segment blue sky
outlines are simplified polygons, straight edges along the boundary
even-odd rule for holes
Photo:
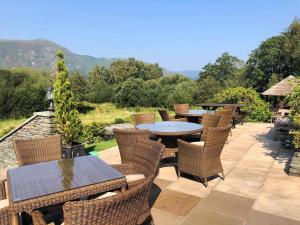
[[[58,43],[77,53],[92,55],[98,57],[119,57],[123,58],[132,57],[153,63],[157,62],[162,66],[170,70],[197,70],[207,63],[215,60],[222,52],[226,51],[241,58],[246,60],[251,51],[267,38],[280,33],[288,26],[295,17],[300,17],[300,0],[206,0],[110,0],[104,1],[93,0],[0,0],[0,39],[31,39],[44,38]]]

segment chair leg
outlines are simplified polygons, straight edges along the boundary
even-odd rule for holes
[[[208,184],[206,176],[204,179],[204,184],[207,189],[208,185]]]
[[[222,176],[222,179],[225,180],[225,175],[224,171],[221,172]]]

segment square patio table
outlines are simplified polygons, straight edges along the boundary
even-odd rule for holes
[[[83,156],[70,159],[65,159],[46,162],[24,166],[8,170],[7,178],[8,180],[8,193],[9,203],[16,215],[14,217],[14,224],[18,224],[16,217],[17,214],[23,212],[29,212],[35,209],[43,207],[57,204],[100,193],[118,189],[124,190],[126,187],[126,181],[125,177],[122,173],[95,156]]]

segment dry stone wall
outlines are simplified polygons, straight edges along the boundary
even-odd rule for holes
[[[0,138],[0,168],[4,168],[10,166],[14,166],[17,164],[15,155],[13,147],[13,141],[20,139],[28,139],[46,137],[52,135],[56,133],[55,120],[54,113],[47,111],[45,112],[37,112],[30,118],[18,127],[13,130],[4,136]]]

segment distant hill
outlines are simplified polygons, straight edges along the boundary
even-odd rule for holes
[[[55,66],[55,55],[56,51],[60,49],[64,52],[66,60],[66,64],[71,71],[79,71],[86,74],[97,64],[107,67],[114,61],[118,58],[98,58],[86,55],[81,55],[74,53],[66,48],[55,43],[44,39],[30,40],[0,40],[0,68],[21,67],[30,67],[38,69],[47,69],[54,70]]]
[[[77,54],[62,46],[50,41],[45,39],[27,40],[6,40],[0,39],[0,68],[30,67],[36,69],[55,70],[55,56],[57,50],[62,50],[64,53],[67,65],[70,71],[79,71],[85,75],[87,75],[96,64],[98,64],[105,67],[109,67],[112,62],[117,60],[121,58],[104,58],[106,57],[98,58],[87,55],[81,55]],[[199,71],[190,70],[180,71],[171,71],[167,69],[163,68],[164,75],[171,75],[177,73],[182,74],[194,80],[198,78]]]
[[[193,70],[186,70],[182,71],[176,71],[176,72],[184,75],[188,77],[193,80],[194,80],[198,79],[199,75],[199,72],[201,71]]]

